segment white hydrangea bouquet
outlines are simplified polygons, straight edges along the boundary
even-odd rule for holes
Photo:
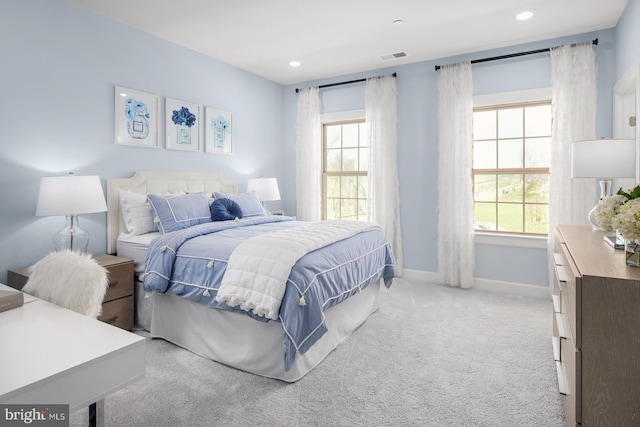
[[[621,189],[615,195],[604,197],[598,204],[595,209],[595,218],[601,228],[610,231],[616,229],[626,239],[634,241],[640,245],[640,184],[628,192],[626,192]]]
[[[619,194],[603,197],[595,208],[595,212],[594,213],[597,224],[605,231],[613,231],[615,228],[613,222],[618,213],[618,209],[626,203],[628,199],[624,196]]]
[[[601,228],[610,231],[615,229],[625,240],[626,263],[629,265],[640,267],[640,184],[628,192],[624,192],[621,188],[615,195],[604,197],[597,205],[594,213],[596,221]]]

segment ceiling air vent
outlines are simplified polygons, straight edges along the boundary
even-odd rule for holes
[[[406,52],[399,52],[397,53],[389,54],[380,56],[380,59],[384,61],[400,58],[408,56]]]

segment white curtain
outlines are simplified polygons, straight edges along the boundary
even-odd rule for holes
[[[597,95],[595,54],[592,42],[582,44],[561,46],[551,50],[552,79],[552,105],[553,123],[552,132],[550,177],[549,230],[549,253],[552,254],[554,226],[558,224],[587,224],[588,213],[595,205],[597,196],[595,179],[571,179],[571,142],[596,138],[596,111]]]
[[[319,87],[301,89],[298,94],[296,146],[296,187],[297,209],[296,213],[297,219],[304,221],[319,221],[321,217],[321,202],[322,150],[321,135],[322,129],[320,113]]]
[[[457,287],[468,288],[472,286],[475,263],[474,228],[473,223],[472,146],[473,87],[471,66],[469,62],[443,66],[440,70],[438,85],[439,98],[438,103],[439,144],[438,183],[438,268],[441,283]]]
[[[396,79],[390,75],[376,78],[367,79],[366,90],[366,121],[369,127],[369,141],[370,145],[368,179],[368,215],[370,220],[380,225],[384,231],[390,243],[396,259],[396,275],[401,277],[403,270],[402,241],[400,219],[400,205],[397,154],[397,94]]]

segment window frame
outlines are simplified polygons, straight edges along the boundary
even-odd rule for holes
[[[321,220],[327,220],[327,177],[332,176],[353,176],[358,177],[362,176],[369,177],[369,171],[340,171],[327,171],[327,158],[328,152],[326,134],[327,130],[327,126],[354,124],[362,124],[366,126],[366,122],[364,110],[336,113],[324,115],[321,121],[322,129],[322,140],[321,144],[322,154],[322,164],[321,187],[322,196],[321,205]],[[369,195],[367,192],[366,202],[369,203]]]
[[[552,109],[551,88],[544,88],[526,91],[484,95],[474,98],[473,113],[484,111],[496,111],[519,108],[533,107],[543,105],[549,105]],[[498,175],[520,175],[524,178],[528,174],[542,174],[550,177],[550,166],[525,168],[525,143],[526,139],[525,130],[525,120],[522,124],[523,163],[521,168],[498,168],[499,151],[496,145],[496,168],[476,168],[472,166],[471,174],[475,186],[475,176],[480,175],[495,175],[497,180]],[[522,243],[531,238],[548,239],[548,229],[545,233],[525,231],[526,219],[526,205],[547,205],[547,211],[550,201],[544,203],[526,202],[526,196],[523,190],[522,200],[511,204],[522,206],[522,231],[490,230],[474,228],[474,234],[492,236],[491,241],[495,243],[494,236],[511,236],[525,239]],[[486,202],[495,204],[496,214],[496,221],[498,218],[498,206],[500,202],[497,193],[495,202]],[[474,223],[475,221],[475,206],[478,202],[475,198],[475,187],[474,189],[473,201],[474,205]],[[476,142],[472,135],[471,145]],[[496,144],[500,140],[496,133]],[[551,138],[551,133],[543,138]],[[496,126],[499,124],[496,116]],[[529,246],[528,242],[522,246]],[[512,138],[502,138],[507,140]],[[497,222],[496,227],[500,227]]]

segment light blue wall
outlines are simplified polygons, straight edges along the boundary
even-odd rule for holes
[[[286,153],[293,153],[295,145],[295,113],[297,98],[294,88],[350,80],[396,72],[398,89],[398,153],[402,227],[405,269],[437,272],[437,176],[438,158],[437,81],[438,75],[433,66],[457,62],[592,40],[598,37],[599,43],[595,49],[599,68],[597,132],[601,136],[611,136],[612,87],[613,83],[615,51],[613,29],[523,45],[384,69],[327,80],[310,82],[288,88],[285,92],[285,117],[287,121],[285,139]],[[484,244],[476,244],[476,277],[480,278],[544,286],[548,286],[546,250]],[[474,91],[475,95],[551,87],[550,54],[540,54],[473,65]],[[324,113],[364,108],[364,83],[321,89],[322,108]],[[289,201],[288,211],[296,209],[293,202]],[[290,170],[289,179],[295,177]]]
[[[616,35],[615,39],[616,47],[616,78],[618,78],[626,71],[629,66],[640,54],[640,0],[629,0],[625,10],[616,28]]]
[[[405,261],[405,268],[426,271],[437,271],[437,75],[434,65],[600,38],[596,50],[599,69],[598,136],[611,136],[612,84],[640,52],[639,33],[640,12],[637,0],[630,1],[617,29],[368,72],[294,86],[282,86],[106,18],[62,0],[3,0],[0,4],[0,76],[2,99],[0,112],[0,183],[4,201],[0,206],[0,282],[6,281],[6,269],[30,264],[52,249],[51,237],[63,224],[63,219],[34,217],[40,177],[68,173],[99,175],[103,179],[128,176],[137,169],[214,170],[238,179],[242,191],[249,176],[277,176],[283,200],[272,208],[283,208],[287,214],[295,213],[295,132],[296,100],[294,88],[398,72],[398,104],[399,170]],[[165,96],[232,111],[234,121],[234,154],[229,156],[113,145],[113,89],[114,84],[160,95],[162,111]],[[539,285],[547,285],[545,250],[478,244],[476,277]],[[477,94],[550,86],[550,58],[545,54],[474,65],[474,87]],[[364,85],[358,84],[321,90],[324,113],[364,108]],[[103,253],[106,248],[106,214],[83,215],[81,222],[92,234],[90,251]],[[162,148],[165,132],[161,125],[159,133]]]
[[[0,4],[0,181],[2,193],[0,208],[0,282],[6,282],[6,269],[29,265],[53,249],[52,235],[65,224],[63,217],[34,217],[40,179],[44,176],[63,175],[70,171],[80,175],[100,175],[104,186],[107,178],[129,176],[137,169],[216,170],[239,181],[241,191],[245,189],[247,177],[274,176],[283,182],[283,109],[283,89],[280,85],[153,36],[138,31],[62,0],[3,0]],[[219,108],[233,113],[233,155],[220,155],[114,145],[114,84],[156,94],[161,97],[160,108],[164,110],[164,97],[172,97],[201,105]],[[80,222],[91,233],[90,252],[106,252],[106,213],[81,216]],[[160,147],[164,146],[164,120],[160,120]]]

